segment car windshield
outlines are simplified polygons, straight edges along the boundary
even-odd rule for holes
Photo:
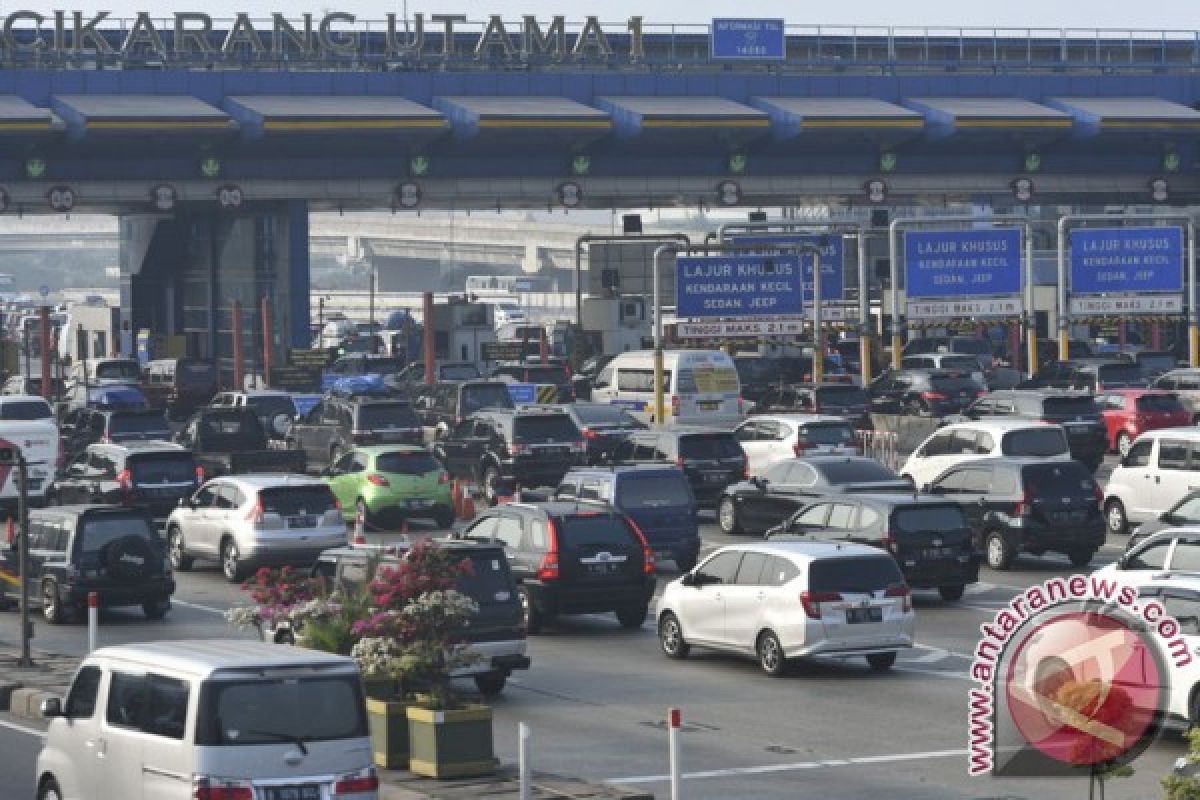
[[[298,670],[296,675],[277,678],[265,677],[242,681],[210,680],[204,683],[198,705],[200,711],[196,727],[196,744],[205,746],[284,745],[297,740],[305,742],[367,738],[368,732],[361,689],[361,680],[357,674],[322,677],[309,676]]]
[[[141,378],[140,369],[136,363],[122,362],[103,362],[97,365],[95,371],[95,378],[99,380],[116,380],[132,382],[138,382]]]
[[[196,466],[190,453],[182,452],[147,453],[131,455],[128,460],[134,482],[138,484],[171,483],[193,483],[196,479]]]
[[[1142,383],[1145,379],[1142,369],[1135,364],[1127,363],[1114,363],[1112,364],[1102,364],[1097,367],[1097,374],[1100,382],[1107,385],[1116,385],[1120,384],[1131,385]]]
[[[956,339],[951,342],[951,348],[952,352],[969,354],[978,356],[979,355],[991,356],[993,353],[991,342],[985,339]]]
[[[246,401],[246,406],[253,410],[256,415],[265,419],[272,419],[281,414],[290,418],[296,415],[296,407],[292,397],[284,395],[267,395],[263,396],[247,396]]]
[[[640,544],[638,538],[622,515],[597,513],[593,514],[565,517],[557,527],[560,545],[569,548],[617,546],[626,547],[635,543]]]
[[[110,435],[117,436],[141,436],[145,438],[169,438],[171,432],[169,424],[162,412],[152,412],[148,413],[113,413],[110,419],[109,428]]]
[[[945,505],[931,506],[917,506],[898,509],[894,515],[894,525],[900,532],[913,533],[956,530],[966,528],[968,524],[961,508],[956,505]]]
[[[799,437],[802,442],[818,445],[843,445],[853,443],[855,436],[853,431],[847,424],[827,423],[825,424],[809,424],[802,427]]]
[[[876,592],[897,584],[905,582],[894,560],[889,556],[856,556],[852,557],[818,559],[811,564],[809,578],[809,592],[862,593]]]
[[[24,421],[50,418],[54,417],[54,413],[49,404],[42,400],[32,400],[28,401],[7,401],[0,404],[0,419],[7,420],[19,420]]]
[[[722,433],[712,434],[693,434],[679,437],[679,455],[685,459],[721,459],[741,457],[745,454],[740,445],[732,434]]]
[[[102,558],[107,547],[115,541],[129,537],[140,538],[150,541],[157,541],[158,536],[151,526],[150,520],[140,514],[105,514],[93,516],[85,516],[81,521],[82,529],[76,537],[77,547],[84,557],[98,555]]]
[[[957,394],[964,393],[973,394],[981,388],[972,378],[962,377],[935,376],[930,379],[931,386],[935,391],[950,394]]]
[[[436,472],[441,472],[442,467],[432,455],[424,451],[395,451],[378,454],[375,460],[375,471],[386,473],[408,475],[423,475]]]
[[[570,383],[570,379],[565,368],[561,366],[538,366],[525,368],[526,381],[532,383],[562,385]]]
[[[526,443],[572,442],[582,438],[580,431],[566,414],[548,414],[544,415],[517,416],[514,423],[514,439]]]
[[[836,407],[864,406],[868,405],[868,398],[865,390],[858,387],[848,386],[840,387],[819,387],[816,392],[818,401],[821,406]]]
[[[1184,409],[1178,397],[1172,394],[1165,394],[1163,395],[1146,395],[1136,398],[1137,410],[1141,412],[1182,412]]]
[[[501,384],[466,385],[461,391],[461,407],[459,411],[460,416],[465,416],[475,411],[487,408],[513,408],[514,404],[511,396],[506,387]]]
[[[467,553],[464,558],[471,566],[455,581],[458,590],[469,596],[481,605],[505,604],[512,601],[513,582],[504,553],[498,551],[492,552]]]
[[[1168,371],[1175,368],[1176,364],[1175,358],[1170,353],[1139,353],[1136,357],[1136,362],[1141,369],[1145,372],[1159,373]]]
[[[603,404],[596,405],[575,405],[575,412],[581,422],[585,425],[603,427],[625,427],[636,428],[641,427],[640,423],[627,412],[618,406]]]
[[[837,461],[813,465],[824,478],[825,484],[836,485],[865,482],[899,480],[898,476],[884,465],[871,459],[855,459],[846,461]]]
[[[326,485],[314,485],[270,488],[261,490],[259,496],[264,513],[274,513],[284,517],[322,514],[336,508],[336,500],[331,490]]]
[[[440,379],[451,381],[462,381],[476,379],[482,376],[477,367],[471,364],[454,364],[441,366],[439,370]]]
[[[1009,456],[1054,456],[1069,452],[1063,431],[1056,427],[1040,427],[1013,431],[1004,434],[1002,441],[1002,454]]]
[[[977,359],[968,355],[960,356],[948,356],[941,359],[941,368],[945,369],[972,372],[979,371],[980,365]]]
[[[1077,397],[1047,397],[1043,402],[1044,415],[1053,418],[1063,418],[1081,416],[1095,417],[1098,413],[1098,408],[1092,396],[1079,396]]]
[[[1041,496],[1068,497],[1093,497],[1096,489],[1096,484],[1092,476],[1083,465],[1073,461],[1044,464],[1026,465],[1022,470],[1022,480],[1026,490]]]
[[[778,363],[773,360],[760,358],[739,358],[734,360],[736,370],[742,383],[760,383],[783,380]]]
[[[402,428],[407,429],[420,428],[420,423],[409,403],[373,403],[360,406],[356,427],[362,430],[381,430]]]
[[[617,485],[616,502],[622,509],[631,510],[666,507],[686,507],[691,505],[692,501],[686,478],[678,470],[670,473],[655,472],[643,475],[633,474],[619,479]]]
[[[214,444],[226,439],[231,443],[236,443],[252,438],[260,438],[264,436],[262,428],[256,416],[251,413],[246,414],[236,413],[223,413],[219,414],[204,414],[200,419],[201,435],[205,438],[213,440]]]

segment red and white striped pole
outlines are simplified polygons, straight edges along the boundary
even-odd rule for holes
[[[674,708],[668,710],[669,720],[669,754],[670,794],[671,800],[681,800],[681,772],[679,734],[682,722],[681,710]]]
[[[87,599],[88,609],[88,653],[95,651],[97,645],[98,623],[98,594],[95,592],[89,592]]]

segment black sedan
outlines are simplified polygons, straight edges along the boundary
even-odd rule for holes
[[[761,477],[733,484],[726,488],[719,500],[717,518],[721,528],[726,534],[747,533],[761,533],[781,523],[817,495],[851,492],[862,493],[899,492],[914,493],[912,483],[898,477],[893,471],[871,458],[829,455],[787,459],[772,464]]]
[[[594,465],[606,462],[611,458],[617,445],[626,439],[632,431],[645,429],[647,427],[621,407],[608,403],[577,402],[558,406],[570,416],[585,438],[587,465]]]

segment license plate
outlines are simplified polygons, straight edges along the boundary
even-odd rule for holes
[[[882,621],[882,608],[878,607],[869,607],[867,608],[852,608],[846,609],[846,619],[848,624],[856,624]]]
[[[712,484],[720,483],[726,480],[726,475],[723,473],[706,473],[704,476],[704,482]]]
[[[427,508],[431,503],[430,499],[421,498],[408,500],[407,506],[411,508]]]
[[[932,560],[945,558],[954,555],[954,548],[946,547],[941,548],[926,548],[921,550],[921,558],[924,560]]]
[[[587,565],[589,574],[604,575],[615,573],[619,571],[621,565],[614,563],[600,563],[598,564],[591,564]]]
[[[720,402],[707,401],[702,402],[698,402],[697,405],[701,410],[712,411],[718,410],[720,406]]]
[[[312,528],[316,526],[316,517],[312,515],[305,515],[303,516],[297,516],[290,518],[289,526],[293,528]]]
[[[1081,522],[1086,518],[1086,511],[1064,511],[1062,512],[1055,512],[1050,515],[1052,521],[1064,523]]]
[[[534,455],[562,455],[569,452],[569,448],[563,447],[541,447],[535,449],[532,451]]]
[[[289,786],[263,787],[260,791],[264,800],[321,800],[320,786],[315,784],[307,784],[309,785]]]

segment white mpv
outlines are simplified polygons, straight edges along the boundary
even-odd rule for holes
[[[1130,526],[1156,519],[1192,491],[1200,489],[1200,428],[1161,428],[1144,433],[1137,438],[1112,474],[1107,485],[1104,509],[1109,531],[1116,534],[1125,534]]]
[[[773,676],[784,674],[789,659],[811,656],[864,656],[872,669],[885,670],[893,666],[898,651],[912,647],[915,629],[911,592],[892,556],[876,548],[850,543],[774,540],[722,548],[688,573],[668,584],[658,606],[658,629],[661,648],[669,658],[685,658],[693,645],[755,656],[763,670]]]
[[[1034,457],[1049,461],[1067,461],[1072,459],[1064,429],[1059,425],[1026,420],[988,419],[947,425],[928,437],[912,454],[900,470],[901,476],[910,478],[917,489],[923,489],[951,468],[965,462],[995,457]]]
[[[734,434],[746,455],[748,473],[759,476],[770,466],[782,460],[803,456],[821,454],[860,455],[854,430],[849,422],[839,417],[813,414],[765,414],[751,417],[734,429]]]
[[[56,698],[44,702],[42,712],[51,721],[36,764],[37,800],[114,800],[124,798],[179,800],[287,798],[297,800],[377,800],[378,790],[360,673],[352,658],[246,640],[183,640],[125,645],[98,649],[83,660],[64,703]]]

